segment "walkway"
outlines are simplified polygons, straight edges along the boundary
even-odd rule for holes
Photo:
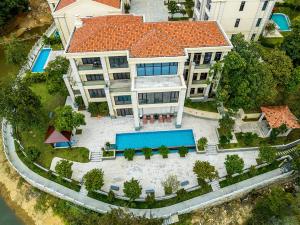
[[[282,178],[288,177],[290,173],[283,174],[279,168],[275,170],[228,187],[197,197],[193,199],[170,206],[157,209],[128,209],[137,216],[156,217],[162,217],[166,218],[174,214],[181,214],[190,212],[197,209],[210,206],[224,202],[239,196],[244,193],[248,193],[255,188],[262,187],[275,181]],[[25,166],[21,160],[18,157],[15,151],[14,140],[12,134],[12,129],[10,125],[3,125],[3,142],[6,155],[8,160],[11,164],[25,180],[35,187],[53,195],[98,212],[103,213],[111,210],[111,208],[116,208],[116,206],[104,203],[93,199],[44,178],[38,175]]]

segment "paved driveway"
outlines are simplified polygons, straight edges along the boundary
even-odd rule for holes
[[[167,8],[164,4],[163,0],[132,0],[131,2],[131,6],[130,13],[136,14],[137,15],[141,15],[145,16],[145,21],[148,22],[153,22],[168,21],[168,13]]]

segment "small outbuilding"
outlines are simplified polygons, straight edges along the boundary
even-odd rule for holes
[[[44,143],[49,144],[50,144],[55,148],[67,148],[72,147],[72,142],[71,140],[72,136],[72,132],[70,131],[60,131],[62,132],[55,130],[56,129],[52,126],[49,126],[47,131],[45,141]]]
[[[261,108],[262,113],[259,119],[259,122],[263,123],[265,120],[267,126],[265,126],[267,130],[266,135],[267,137],[271,135],[272,129],[279,128],[283,125],[285,125],[287,129],[284,133],[281,133],[282,136],[286,136],[294,129],[298,129],[300,128],[300,124],[298,120],[294,114],[290,111],[289,107],[285,105],[286,106],[267,106],[261,107]]]

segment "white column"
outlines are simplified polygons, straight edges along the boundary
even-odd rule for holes
[[[267,134],[267,138],[268,137],[271,135],[272,129],[271,127]]]
[[[68,91],[71,98],[74,103],[75,100],[75,96],[71,86],[70,83],[69,79],[67,74],[65,74],[64,76],[63,74],[63,79]]]
[[[188,79],[187,84],[187,91],[186,95],[188,99],[190,97],[190,93],[193,77],[195,67],[195,63],[193,62],[191,62],[191,66],[190,66]]]
[[[208,85],[207,86],[205,89],[204,94],[204,99],[207,99],[209,94],[209,92],[211,88],[211,83]]]
[[[80,76],[78,72],[77,66],[75,61],[72,57],[70,60],[70,63],[72,70],[76,83],[77,87],[78,86],[82,97],[86,108],[88,107],[88,99],[87,97],[84,89],[83,86]]]
[[[106,63],[106,61],[104,57],[100,57],[102,68],[103,72],[103,76],[105,81],[107,85],[110,85],[110,81],[109,77],[108,70]]]
[[[134,119],[134,125],[136,130],[139,130],[140,128],[140,121],[138,109],[138,105],[137,92],[133,91],[131,96],[132,102],[133,113]]]
[[[113,109],[112,100],[110,94],[109,88],[107,87],[104,88],[104,89],[106,97],[109,110],[109,113],[111,117],[115,117],[115,114]]]
[[[289,128],[285,134],[285,136],[288,136],[293,129],[291,128]]]
[[[263,119],[265,115],[264,113],[261,113],[261,115],[258,121],[259,122],[261,122]]]
[[[184,104],[186,91],[185,87],[183,90],[182,88],[179,94],[178,104],[178,108],[176,122],[176,128],[180,128],[182,123],[182,118],[183,114]]]

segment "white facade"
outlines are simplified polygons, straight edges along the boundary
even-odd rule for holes
[[[275,4],[276,0],[243,0],[245,1],[237,0],[195,0],[194,17],[195,20],[217,20],[225,31],[229,38],[231,38],[233,34],[242,33],[246,40],[258,40],[258,39],[271,15],[273,8]]]

